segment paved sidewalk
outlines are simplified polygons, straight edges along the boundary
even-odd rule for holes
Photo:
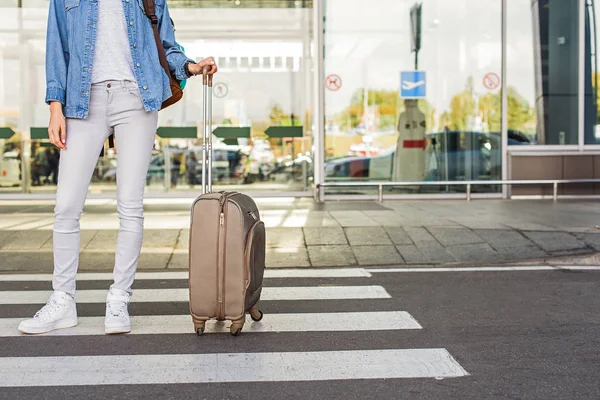
[[[429,265],[467,263],[494,263],[546,259],[550,257],[590,255],[600,251],[600,208],[595,201],[501,201],[497,200],[445,201],[331,202],[317,205],[310,199],[273,198],[257,200],[267,227],[267,267],[327,267],[361,265]],[[48,272],[52,270],[52,202],[47,200],[0,201],[0,271],[25,271]],[[167,269],[178,270],[187,268],[189,209],[192,199],[147,199],[146,204],[145,236],[140,264],[140,270]],[[88,200],[81,223],[81,270],[112,270],[118,223],[114,200]]]

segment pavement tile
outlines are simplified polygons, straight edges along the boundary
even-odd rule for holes
[[[452,228],[432,227],[428,227],[429,232],[444,246],[460,245],[465,244],[469,244],[482,243],[485,241],[472,231],[468,229],[460,228]]]
[[[394,246],[390,245],[388,246],[353,246],[352,249],[355,255],[359,265],[389,265],[404,264],[405,262]]]
[[[167,253],[146,253],[142,251],[139,262],[138,267],[139,270],[150,269],[166,269],[173,254]]]
[[[303,248],[268,248],[266,254],[266,267],[271,268],[300,267],[310,267],[310,263],[307,249],[302,247]]]
[[[506,248],[534,246],[535,244],[515,230],[496,230],[487,229],[483,230],[476,230],[475,232],[482,238],[492,247],[496,250]]]
[[[586,243],[578,239],[574,236],[568,233],[562,232],[522,232],[545,251],[550,253],[555,252],[573,250],[587,247]]]
[[[537,246],[533,245],[534,246],[524,246],[512,247],[498,248],[497,251],[503,259],[508,261],[513,260],[522,260],[542,258],[549,255]]]
[[[292,211],[289,215],[285,215],[279,225],[280,227],[291,228],[301,228],[305,226],[308,216],[309,210],[298,210],[296,211]]]
[[[187,254],[173,254],[170,258],[167,265],[167,269],[171,270],[180,269],[187,270],[189,266],[189,255]]]
[[[143,247],[166,247],[175,248],[175,247],[180,231],[179,229],[165,229],[163,230],[145,230],[143,240]]]
[[[304,227],[304,235],[306,244],[310,246],[315,245],[347,245],[348,241],[344,232],[344,230],[340,227]]]
[[[15,234],[15,231],[0,230],[0,250],[4,244],[8,241],[8,238],[14,234]]]
[[[24,224],[37,221],[40,217],[32,216],[25,216],[17,214],[6,214],[4,216],[0,210],[0,215],[2,215],[2,220],[0,218],[0,229],[5,230],[20,230],[19,227]]]
[[[423,227],[404,227],[405,232],[408,234],[411,239],[415,244],[423,242],[437,242],[435,238]]]
[[[507,220],[504,224],[514,229],[525,231],[557,231],[557,227],[550,226],[543,224],[533,222],[514,220]]]
[[[115,252],[88,252],[84,251],[80,253],[79,270],[105,270],[112,271],[114,267],[115,257]],[[172,254],[166,252],[164,253],[157,253],[153,252],[149,253],[142,251],[138,265],[138,270],[153,269],[165,269]]]
[[[175,249],[181,249],[188,250],[189,248],[189,229],[182,229],[179,233],[178,239],[176,244]]]
[[[428,260],[427,259],[416,246],[412,245],[399,245],[395,247],[401,255],[405,262],[409,264],[427,264]]]
[[[413,243],[409,236],[403,228],[399,226],[391,227],[389,226],[384,228],[394,244],[399,245],[412,245]]]
[[[487,244],[465,244],[461,245],[457,245],[446,248],[446,251],[453,255],[458,261],[468,262],[475,261],[500,261],[501,255],[495,251]]]
[[[453,218],[453,222],[454,221],[463,226],[470,229],[475,230],[506,230],[511,228],[508,227],[496,218],[482,217],[470,217],[468,218]]]
[[[0,271],[11,272],[11,271],[18,272],[24,271],[31,272],[36,272],[53,273],[53,256],[52,252],[46,251],[35,251],[19,252],[3,251],[0,254]]]
[[[54,216],[50,216],[52,217],[40,218],[33,221],[29,221],[19,225],[11,227],[11,230],[27,230],[40,229],[45,230],[52,229],[54,222]]]
[[[93,230],[81,230],[80,233],[80,249],[84,249],[90,242],[97,233],[99,231]],[[43,245],[41,249],[44,250],[52,250],[53,248],[53,238],[51,235],[50,240],[49,240]]]
[[[393,226],[402,225],[405,219],[402,215],[394,211],[390,210],[385,210],[381,211],[363,211],[365,215],[377,222],[379,225],[386,226]]]
[[[114,268],[115,254],[113,249],[112,251],[100,252],[81,252],[79,256],[79,271],[92,270],[108,271],[112,271]]]
[[[340,225],[338,221],[330,215],[330,213],[326,211],[310,211],[307,215],[305,220],[302,226],[307,227],[339,227]]]
[[[416,243],[417,248],[418,248],[427,260],[428,262],[438,264],[436,263],[440,263],[455,262],[456,260],[454,256],[447,252],[445,248],[436,241],[429,241],[427,242],[420,242]]]
[[[279,247],[294,248],[301,247],[305,246],[303,232],[301,228],[270,228],[266,230],[266,247]]]
[[[345,228],[346,235],[351,246],[385,245],[391,245],[392,241],[383,227],[356,227],[352,228]]]
[[[332,217],[336,219],[341,226],[346,227],[354,227],[375,226],[379,226],[380,224],[360,211],[331,211],[330,213]]]
[[[578,249],[566,250],[554,252],[552,254],[553,257],[572,256],[577,256],[586,255],[591,253],[595,253],[595,251],[589,248],[582,248]]]
[[[308,251],[311,264],[314,267],[339,266],[357,265],[357,262],[351,247],[349,246],[308,246]]]
[[[112,230],[99,230],[85,248],[91,250],[101,250],[105,249],[113,252],[115,251],[117,239],[118,231],[110,229]]]
[[[600,251],[600,233],[584,233],[580,234],[576,234],[576,237],[583,241],[588,245],[598,251]]]
[[[46,242],[50,240],[53,233],[49,230],[25,230],[23,231],[14,231],[12,235],[6,237],[0,244],[0,249],[5,250],[37,250],[42,248]]]

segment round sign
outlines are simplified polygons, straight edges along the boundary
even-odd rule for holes
[[[500,77],[495,73],[491,72],[491,73],[486,74],[483,79],[483,83],[485,87],[489,90],[493,90],[499,87],[500,85]]]
[[[336,74],[331,74],[327,76],[325,81],[325,85],[328,89],[332,91],[336,91],[341,88],[342,84],[342,80],[340,76]]]
[[[220,82],[215,84],[213,88],[213,92],[214,96],[218,98],[222,98],[226,96],[228,93],[228,88],[226,84],[222,82]]]

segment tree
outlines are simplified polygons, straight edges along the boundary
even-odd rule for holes
[[[443,115],[444,122],[442,126],[446,126],[450,129],[464,131],[468,128],[473,116],[473,112],[475,108],[475,102],[473,94],[474,89],[473,86],[473,77],[468,77],[464,90],[453,97],[450,103],[450,110]]]
[[[270,116],[269,115],[271,126],[301,126],[302,122],[297,115],[293,115],[293,124],[292,121],[292,115],[284,113],[282,107],[278,104],[274,104],[271,109]]]
[[[474,117],[478,116],[482,118],[482,122],[486,125],[489,131],[496,132],[501,132],[501,92],[489,93],[482,96],[476,97],[473,90],[473,80],[470,76],[467,80],[464,90],[453,97],[450,103],[450,110],[443,113],[440,119],[441,126],[446,126],[450,129],[464,131],[472,129],[472,122]],[[531,133],[532,127],[535,127],[535,107],[529,104],[525,98],[519,94],[516,88],[511,86],[507,87],[508,129],[516,130],[527,133]]]
[[[285,115],[283,110],[279,104],[274,104],[271,108],[270,116],[269,116],[271,124],[277,126],[281,125],[281,121],[285,118]]]
[[[596,82],[600,82],[600,72],[594,72],[592,75],[592,87],[596,89],[596,124],[600,124],[600,112],[598,112],[600,109],[600,88],[596,88]]]
[[[404,102],[400,99],[398,90],[369,90],[367,102],[368,106],[374,106],[378,107],[379,119],[378,129],[384,130],[389,129],[395,129],[399,114],[405,109]],[[343,130],[348,130],[358,126],[365,112],[364,106],[365,89],[361,88],[355,91],[350,101],[350,105],[335,117],[338,126]],[[419,109],[426,114],[427,127],[432,127],[435,121],[435,110],[432,105],[423,99],[419,99]]]

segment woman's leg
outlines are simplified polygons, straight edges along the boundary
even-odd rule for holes
[[[66,122],[67,134],[66,150],[62,150],[60,155],[56,199],[53,237],[54,261],[53,290],[67,292],[71,297],[75,295],[75,279],[79,261],[80,239],[80,217],[87,194],[88,189],[100,152],[109,133],[109,129],[106,112],[107,94],[100,85],[92,85],[88,118],[85,120],[68,118]]]
[[[157,125],[158,112],[146,112],[143,107],[141,96],[135,84],[126,82],[122,90],[114,92],[109,110],[111,125],[114,127],[117,153],[117,205],[120,224],[117,243],[114,272],[114,283],[110,289],[119,289],[130,293],[138,263],[143,239],[143,195],[149,163],[151,158]]]

